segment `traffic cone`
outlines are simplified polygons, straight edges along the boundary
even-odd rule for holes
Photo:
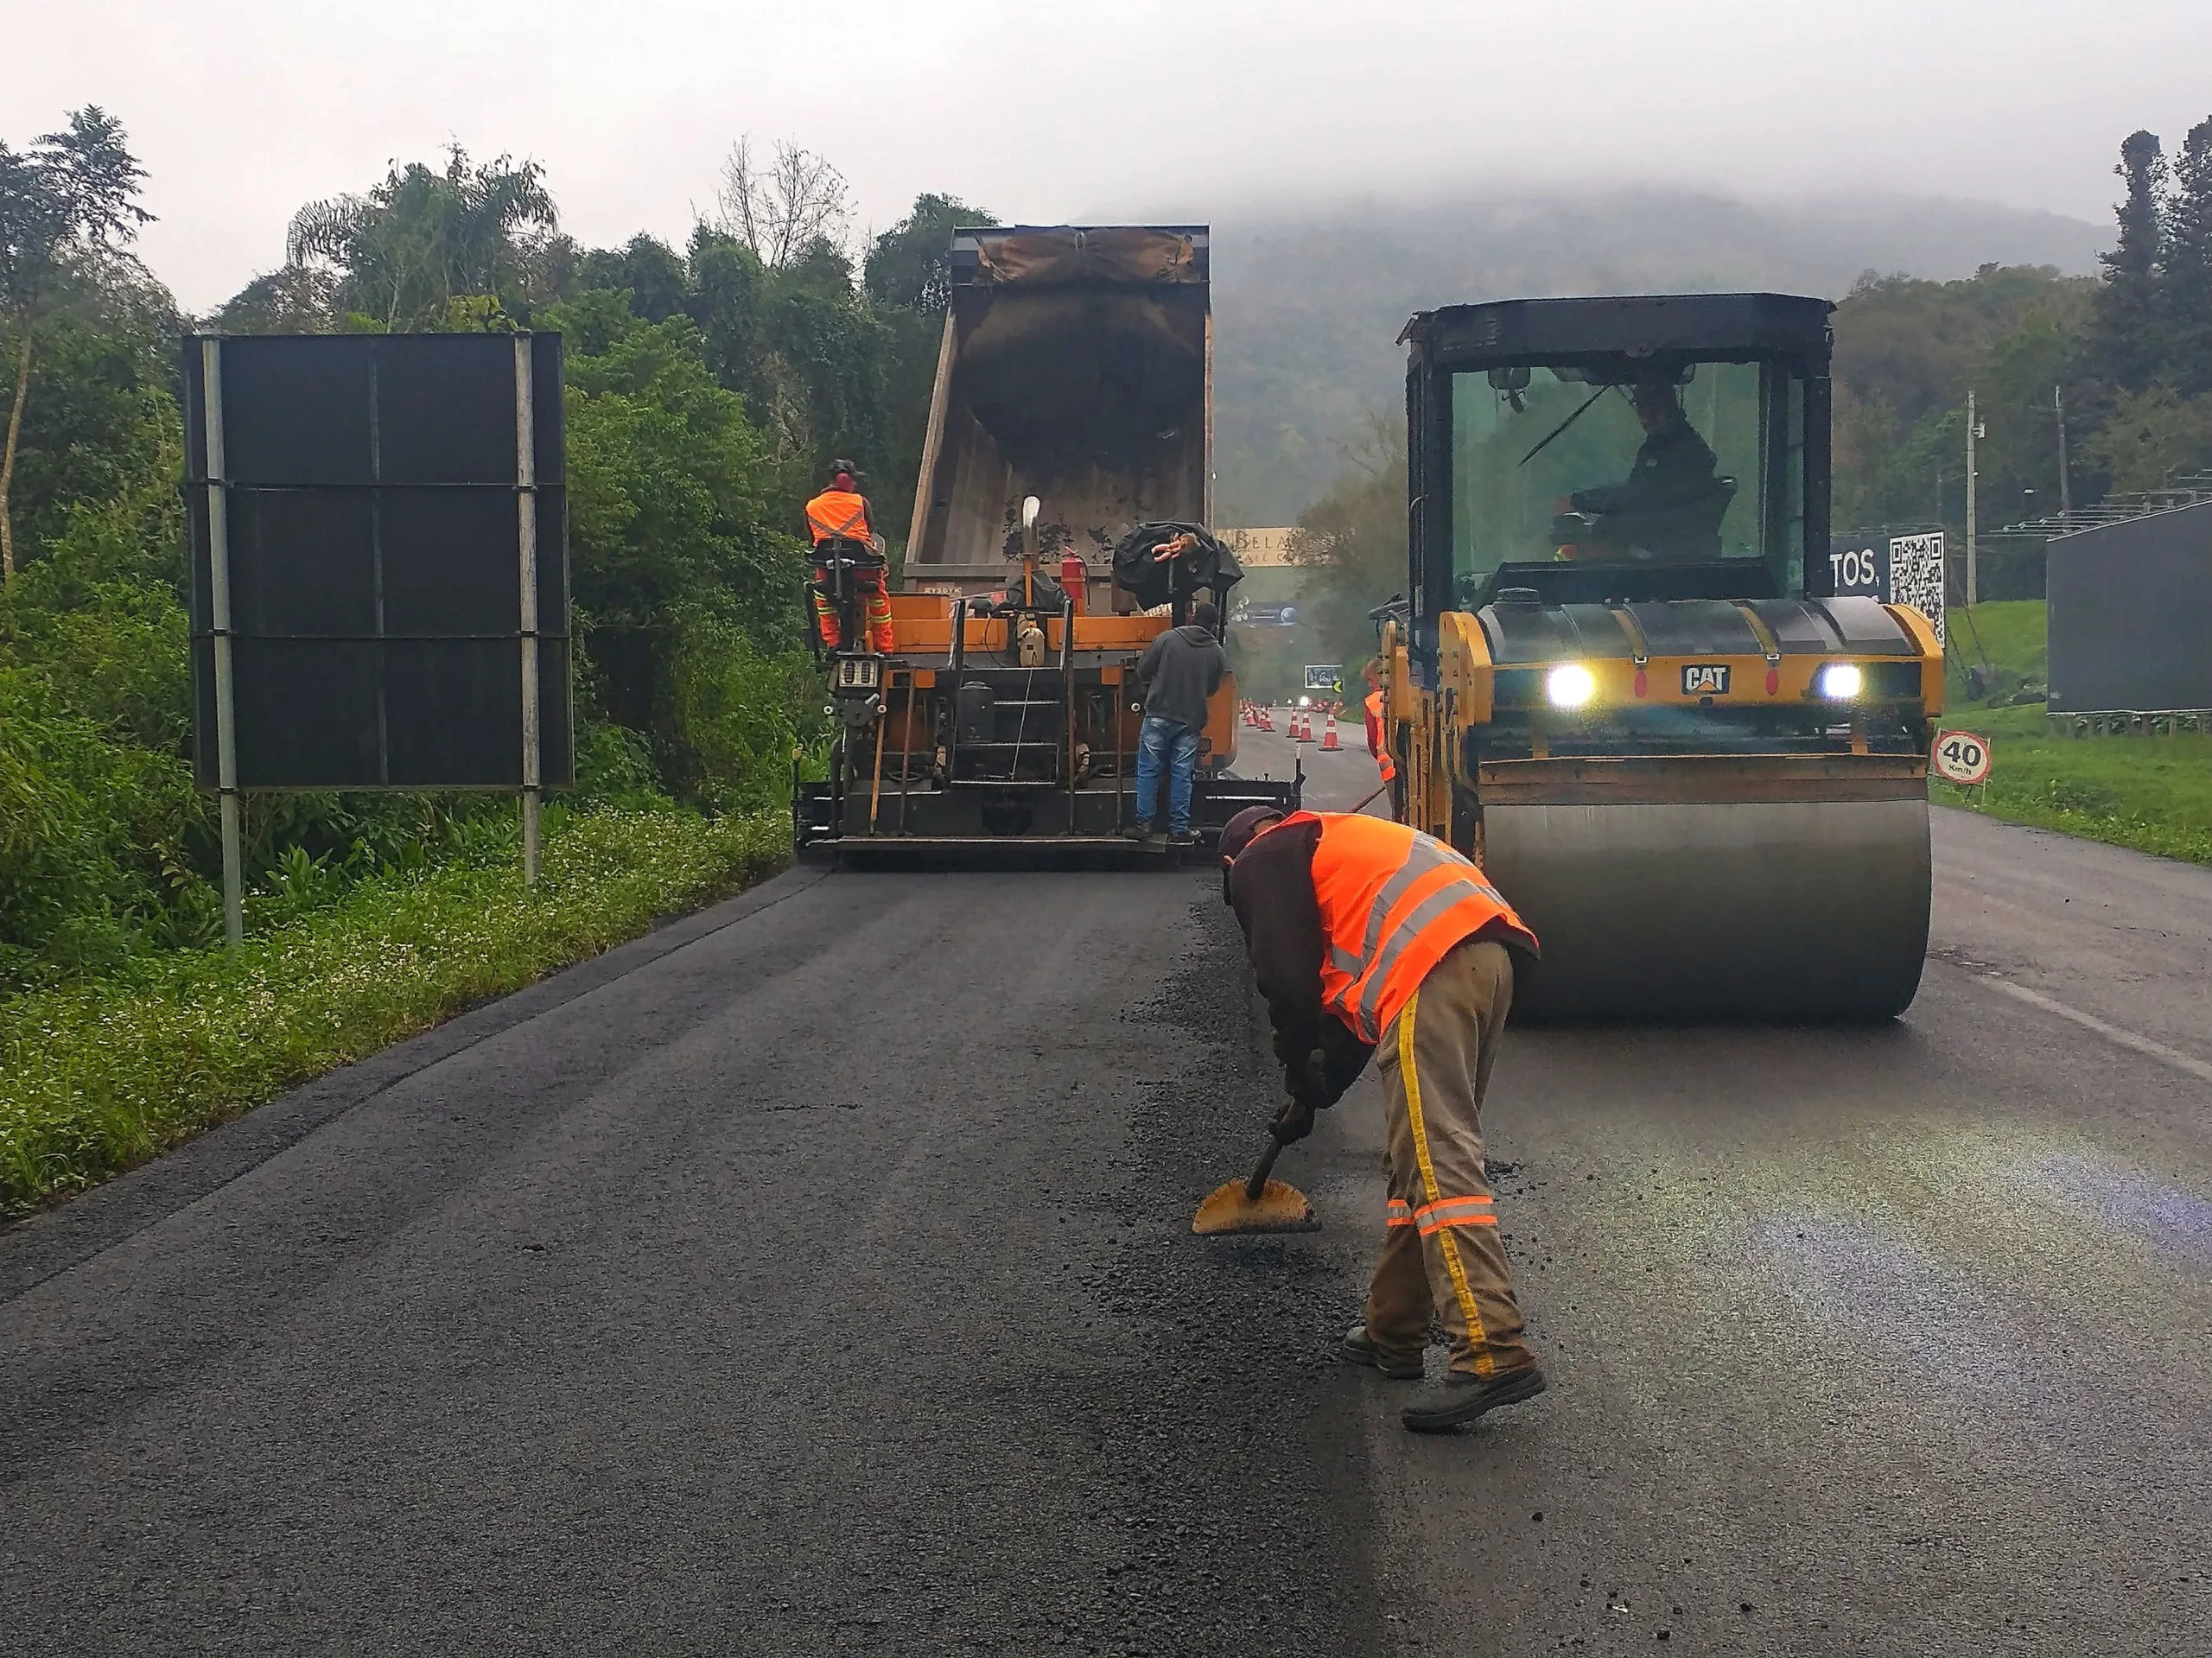
[[[1295,725],[1294,734],[1295,740],[1301,743],[1312,741],[1310,715],[1294,715]]]
[[[1332,711],[1327,720],[1321,747],[1323,752],[1338,752],[1342,748],[1335,715]]]

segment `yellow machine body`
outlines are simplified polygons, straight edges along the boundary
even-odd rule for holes
[[[1540,937],[1543,962],[1516,1011],[1551,1020],[1886,1020],[1912,1001],[1925,953],[1930,886],[1926,753],[1942,697],[1943,645],[1929,616],[1872,595],[1808,591],[1806,572],[1822,573],[1827,480],[1825,304],[1780,296],[1734,295],[1661,302],[1516,302],[1422,314],[1408,327],[1413,508],[1409,593],[1382,623],[1387,723],[1407,820],[1472,856]],[[1685,422],[1713,436],[1699,466],[1726,467],[1732,420],[1743,432],[1740,474],[1713,477],[1709,505],[1675,499],[1626,530],[1582,506],[1636,505],[1633,479]],[[1673,399],[1642,435],[1612,407],[1615,455],[1559,456],[1559,432],[1599,403]],[[1565,487],[1611,465],[1632,483]],[[1529,485],[1531,461],[1549,454],[1556,472]],[[1700,404],[1699,369],[1721,389]],[[1741,416],[1719,394],[1740,385]]]

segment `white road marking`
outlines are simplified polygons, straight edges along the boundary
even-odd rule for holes
[[[2137,1033],[2115,1026],[2024,987],[1993,975],[1985,975],[1986,981],[2013,998],[2076,1023],[2120,1046],[2161,1061],[2207,1083],[2212,1083],[2212,1064]]]

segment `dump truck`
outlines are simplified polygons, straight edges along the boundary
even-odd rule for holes
[[[1406,591],[1377,612],[1386,671],[1386,736],[1404,782],[1404,816],[1475,861],[1542,940],[1542,966],[1516,1013],[1546,1019],[1886,1020],[1914,999],[1927,945],[1930,893],[1926,758],[1943,694],[1942,650],[1929,620],[1910,607],[1834,594],[1828,536],[1830,304],[1818,298],[1754,294],[1503,301],[1425,310],[1408,322],[1408,554]]]
[[[798,846],[832,846],[842,858],[967,850],[1128,851],[1135,820],[1134,784],[1142,698],[1133,670],[1152,641],[1210,596],[1224,619],[1239,570],[1232,552],[1211,536],[1211,323],[1205,226],[961,228],[950,243],[950,290],[903,566],[890,594],[895,648],[879,655],[848,624],[842,651],[821,646],[836,734],[827,778],[794,781],[794,835]],[[1236,778],[1236,689],[1231,676],[1211,700],[1191,820],[1202,841],[1249,804],[1296,805],[1301,782]],[[869,562],[859,548],[831,550],[826,564],[832,603],[850,604],[849,577]]]

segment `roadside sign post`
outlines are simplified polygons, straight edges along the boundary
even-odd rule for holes
[[[219,340],[208,337],[200,341],[205,426],[207,513],[215,733],[224,921],[226,948],[235,954],[244,943],[241,806],[238,781],[227,513]]]
[[[519,796],[524,882],[540,879],[543,793],[571,785],[574,772],[562,346],[557,334],[188,336],[184,345],[185,493],[191,537],[195,782],[220,803],[225,937],[234,950],[243,939],[242,802],[247,791],[480,791]]]
[[[1946,730],[1938,732],[1931,750],[1931,766],[1942,779],[1963,789],[1986,785],[1992,765],[1991,746],[1985,737],[1964,730]]]

